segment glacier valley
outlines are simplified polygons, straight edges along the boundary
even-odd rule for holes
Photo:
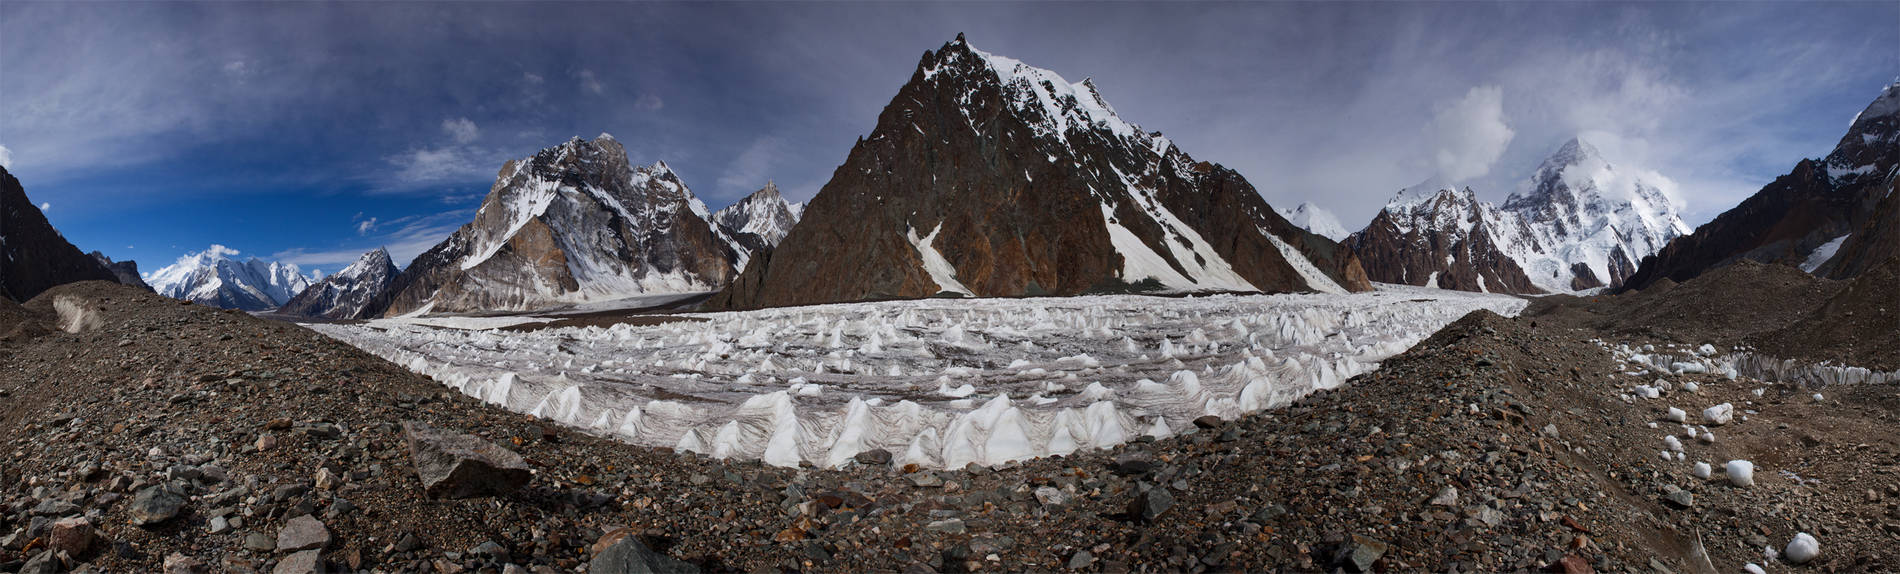
[[[1317,390],[1336,387],[1475,309],[1515,316],[1527,303],[1518,297],[1382,285],[1373,293],[1188,297],[1102,296],[1059,298],[894,301],[678,315],[679,321],[657,324],[549,328],[525,332],[494,330],[511,322],[540,323],[548,318],[414,321],[378,320],[357,324],[313,324],[308,327],[363,349],[487,402],[632,443],[786,466],[838,467],[876,448],[889,452],[893,464],[946,468],[997,464],[1120,444],[1144,435],[1164,437],[1191,429],[1196,418],[1211,415],[1226,418],[1283,405]]]

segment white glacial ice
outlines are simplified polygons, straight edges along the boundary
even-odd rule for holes
[[[1192,419],[1209,414],[1229,418],[1290,403],[1317,389],[1335,388],[1475,309],[1515,315],[1527,302],[1514,297],[1382,285],[1375,293],[1348,294],[1226,295],[1169,299],[1128,295],[1061,298],[892,301],[685,315],[692,320],[647,326],[567,327],[516,333],[383,320],[310,326],[484,401],[632,443],[791,466],[804,460],[826,468],[848,464],[857,453],[880,448],[893,454],[893,463],[955,468],[972,463],[983,465],[1113,446],[1143,435],[1165,436],[1193,429]]]

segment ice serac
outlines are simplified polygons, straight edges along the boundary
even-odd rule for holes
[[[215,243],[204,251],[183,256],[172,264],[143,277],[159,295],[222,308],[249,311],[265,311],[276,309],[320,277],[304,275],[296,264],[267,261],[254,257],[241,261],[234,258],[240,252]]]
[[[77,281],[92,280],[116,281],[114,274],[97,260],[85,254],[71,244],[52,226],[43,213],[27,196],[19,180],[4,168],[0,166],[0,297],[23,302],[54,286]]]
[[[730,279],[739,256],[729,238],[715,230],[706,207],[664,162],[633,168],[622,145],[608,134],[592,140],[574,139],[526,158],[507,162],[473,220],[423,254],[401,274],[376,312],[393,316],[425,310],[433,312],[524,310],[647,294],[715,291]]]
[[[740,272],[746,267],[751,257],[776,247],[798,221],[799,213],[792,204],[785,201],[775,183],[768,182],[766,186],[735,203],[714,213],[711,219],[717,230],[736,243],[742,260],[734,264]]]
[[[98,251],[93,251],[89,255],[107,268],[121,284],[140,288],[150,292],[155,290],[143,280],[138,270],[136,261],[128,260],[115,262],[109,257]]]
[[[1340,222],[1336,215],[1311,202],[1305,202],[1293,208],[1280,208],[1276,210],[1292,224],[1335,241],[1344,241],[1351,234]]]
[[[1499,207],[1476,199],[1475,194],[1432,180],[1401,191],[1365,230],[1348,241],[1365,257],[1367,270],[1375,281],[1435,286],[1453,289],[1519,293],[1564,292],[1617,286],[1635,272],[1639,261],[1689,230],[1653,175],[1617,169],[1582,139],[1571,139],[1542,163],[1534,174]]]
[[[1229,168],[1193,159],[1160,134],[1148,132],[1118,116],[1089,79],[1074,84],[1051,72],[975,49],[960,38],[924,55],[913,75],[882,112],[872,133],[859,141],[767,261],[754,261],[734,284],[709,302],[713,308],[748,308],[894,298],[915,298],[955,292],[945,278],[978,297],[1140,291],[1306,291],[1371,288],[1358,275],[1354,256],[1335,242],[1297,227],[1275,212],[1246,180]],[[1308,260],[1327,285],[1314,285],[1286,253]],[[1268,235],[1290,247],[1284,253]]]
[[[1848,131],[1826,158],[1801,160],[1788,174],[1781,176],[1744,201],[1661,250],[1653,260],[1645,260],[1625,287],[1639,290],[1666,278],[1680,283],[1708,271],[1744,259],[1801,266],[1820,249],[1842,238],[1833,255],[1814,268],[1815,273],[1837,279],[1849,279],[1884,261],[1881,255],[1894,253],[1893,236],[1860,232],[1879,220],[1879,205],[1891,196],[1896,168],[1900,166],[1900,82],[1886,87],[1852,122]]]
[[[369,319],[375,302],[394,282],[399,273],[386,250],[379,248],[366,253],[346,268],[311,285],[289,300],[277,311],[281,314],[326,319]]]

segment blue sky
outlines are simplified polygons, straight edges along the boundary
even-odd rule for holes
[[[794,200],[813,196],[911,73],[921,54],[964,32],[974,45],[1079,79],[1090,76],[1125,119],[1167,134],[1190,154],[1239,169],[1276,206],[1312,200],[1361,227],[1398,188],[1444,173],[1499,201],[1567,138],[1582,134],[1620,166],[1665,176],[1695,225],[1731,206],[1803,158],[1824,155],[1880,87],[1900,76],[1900,3],[1394,3],[1022,4],[206,3],[62,3],[0,2],[0,156],[70,241],[151,270],[213,243],[330,272],[375,246],[387,245],[402,264],[469,219],[503,163],[577,135],[615,134],[637,164],[665,160],[715,209],[775,179]]]

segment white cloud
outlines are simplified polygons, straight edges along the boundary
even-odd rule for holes
[[[238,250],[232,249],[220,244],[212,244],[208,249],[202,252],[216,256],[230,257],[238,255],[240,253]]]
[[[40,211],[45,212],[50,211],[51,206],[49,202],[44,202],[39,205]]]
[[[471,144],[480,137],[480,130],[474,122],[465,117],[445,118],[441,124],[444,140],[433,146],[419,147],[386,158],[397,170],[391,175],[399,187],[434,183],[481,180],[492,176],[494,167],[485,164],[493,153]]]
[[[441,128],[458,144],[468,144],[479,137],[479,129],[474,122],[465,117],[445,119]]]
[[[604,87],[594,72],[588,69],[581,69],[575,74],[583,89],[596,95],[600,95],[604,93]]]
[[[634,104],[636,108],[647,111],[656,111],[664,108],[664,101],[658,96],[654,94],[648,93],[639,97]]]
[[[3,145],[0,145],[0,168],[12,169],[12,151]]]
[[[376,229],[378,221],[377,217],[372,217],[361,221],[356,225],[358,235],[365,235]]]
[[[1425,129],[1432,146],[1431,161],[1439,174],[1454,182],[1467,180],[1487,174],[1508,146],[1515,134],[1504,119],[1502,87],[1493,85],[1472,87],[1462,99],[1440,109]]]

